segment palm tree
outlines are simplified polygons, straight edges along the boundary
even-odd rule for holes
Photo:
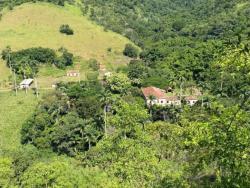
[[[106,90],[103,90],[101,93],[100,98],[101,96],[100,101],[101,102],[105,105],[103,106],[104,120],[104,134],[106,138],[107,136],[107,113],[109,109],[108,109],[112,101],[112,96],[110,92]]]
[[[99,133],[95,127],[96,126],[94,121],[92,120],[85,120],[85,125],[84,129],[85,139],[88,143],[88,148],[89,150],[92,146],[91,143],[96,143],[99,136]]]
[[[147,98],[150,100],[149,104],[149,108],[151,117],[152,117],[152,113],[153,101],[157,98],[153,95],[151,95]]]
[[[185,81],[187,80],[185,78],[181,73],[178,78],[180,85],[180,92],[179,97],[180,95],[180,100],[182,100],[183,90],[183,86]]]

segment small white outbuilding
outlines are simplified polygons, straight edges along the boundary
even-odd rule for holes
[[[30,87],[34,80],[30,78],[28,79],[24,79],[20,84],[20,89],[26,89],[30,88]]]

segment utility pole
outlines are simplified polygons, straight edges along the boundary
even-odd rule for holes
[[[17,87],[16,78],[16,74],[14,70],[14,81],[15,93],[17,96]]]
[[[38,99],[38,87],[37,80],[34,76],[35,85],[36,91],[36,96]]]
[[[107,138],[107,106],[105,103],[104,110],[104,128],[105,138]]]

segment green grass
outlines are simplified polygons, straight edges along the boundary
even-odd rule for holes
[[[91,22],[88,18],[81,15],[81,11],[74,6],[68,5],[61,7],[46,3],[29,3],[16,7],[12,11],[5,9],[2,13],[3,15],[0,21],[0,51],[9,45],[13,51],[39,46],[51,48],[56,50],[63,46],[73,53],[76,58],[73,66],[67,69],[79,69],[81,74],[81,79],[86,79],[86,75],[90,72],[87,61],[88,59],[93,58],[97,59],[100,63],[108,65],[107,67],[113,68],[127,63],[129,59],[122,55],[125,44],[131,42],[123,36],[110,31],[106,33],[103,28]],[[13,92],[6,92],[10,87],[8,82],[10,75],[10,71],[2,60],[0,60],[0,146],[0,150],[14,150],[20,146],[20,130],[23,123],[32,113],[36,107],[38,101],[31,91],[26,95],[23,91],[19,91],[16,97]],[[66,70],[61,70],[51,66],[47,65],[41,67],[38,76],[38,83],[40,88],[49,88],[53,84],[60,81],[78,81],[79,78],[66,78]],[[61,24],[69,24],[75,33],[73,36],[67,36],[60,33],[59,28]],[[107,52],[107,48],[112,48],[112,52]]]
[[[81,15],[81,11],[73,5],[66,5],[65,7],[61,7],[46,3],[28,3],[14,8],[12,11],[4,11],[2,19],[0,22],[0,50],[9,45],[15,50],[38,46],[47,47],[54,49],[57,49],[63,46],[75,55],[86,59],[95,58],[104,63],[112,61],[114,63],[122,58],[124,62],[128,60],[122,54],[125,44],[131,42],[126,38],[113,32],[105,32],[103,27],[97,25],[90,21],[88,18]],[[74,31],[74,35],[70,36],[59,33],[59,27],[63,24],[69,24]],[[113,53],[108,53],[107,51],[108,47],[112,48]]]
[[[9,76],[11,75],[10,72],[10,71],[6,66],[5,62],[3,62],[0,58],[0,89],[3,88],[9,87],[8,86]]]
[[[32,91],[29,91],[27,95],[22,91],[20,91],[16,97],[13,92],[5,92],[7,93],[1,92],[0,95],[0,152],[5,150],[12,151],[16,149],[16,148],[20,146],[20,130],[22,125],[27,118],[31,115],[35,108],[38,102],[38,100],[32,93]]]
[[[87,64],[87,60],[93,58],[97,59],[101,64],[106,65],[107,70],[113,70],[120,66],[124,66],[130,60],[122,54],[125,44],[130,43],[128,39],[111,31],[105,32],[103,27],[99,26],[92,22],[86,17],[82,15],[80,9],[75,6],[66,4],[65,7],[62,7],[47,3],[27,3],[20,6],[15,7],[14,10],[9,10],[5,9],[0,23],[0,51],[9,45],[12,49],[14,51],[38,46],[51,48],[56,50],[62,47],[66,48],[77,57],[73,67],[69,67],[68,69],[80,69],[81,75],[81,79],[85,79],[89,71]],[[51,66],[44,66],[40,68],[38,83],[41,88],[49,88],[53,84],[60,81],[78,81],[80,78],[66,78],[66,70],[60,70]],[[0,89],[4,87],[9,88],[8,83],[6,83],[10,74],[8,68],[0,61]],[[63,24],[69,24],[74,31],[74,36],[67,36],[59,32],[59,27]],[[112,52],[107,51],[108,48],[112,48]]]

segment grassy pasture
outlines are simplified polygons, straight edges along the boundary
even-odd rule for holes
[[[48,47],[53,49],[57,49],[63,46],[66,48],[76,56],[79,56],[85,59],[94,58],[98,59],[102,63],[112,62],[115,63],[125,62],[128,60],[122,54],[125,44],[130,42],[128,39],[120,35],[110,31],[106,32],[104,31],[103,27],[99,26],[88,20],[88,18],[83,16],[82,15],[80,10],[74,6],[70,5],[65,5],[65,7],[61,7],[46,3],[28,3],[14,8],[12,11],[4,11],[2,19],[0,22],[0,51],[8,45],[10,45],[13,50],[25,49],[25,48],[41,46],[42,47]],[[69,24],[74,31],[74,35],[69,36],[59,33],[59,27],[63,24]],[[112,48],[112,53],[107,52],[107,48]]]
[[[5,62],[3,62],[0,58],[0,89],[3,88],[5,88],[9,86],[9,77],[11,74],[10,75],[10,70],[6,67]]]
[[[2,13],[3,15],[0,21],[0,51],[2,51],[8,44],[12,49],[14,51],[38,46],[51,48],[56,50],[62,47],[66,48],[77,57],[73,67],[69,67],[68,70],[73,69],[80,69],[81,76],[80,79],[85,79],[89,71],[87,61],[88,59],[95,58],[108,69],[111,70],[115,69],[120,66],[124,66],[129,60],[127,57],[123,56],[122,52],[126,43],[131,43],[128,39],[111,31],[105,32],[103,27],[99,26],[92,22],[86,17],[82,15],[80,9],[72,5],[65,5],[65,7],[61,7],[46,3],[27,3],[10,10],[5,9]],[[68,78],[66,75],[67,70],[60,70],[51,66],[44,66],[40,68],[38,80],[39,87],[46,88],[51,87],[51,85],[59,81],[78,81],[80,78]],[[10,88],[9,84],[7,82],[11,72],[0,59],[0,88]],[[74,35],[68,36],[59,32],[59,27],[63,24],[69,24],[74,31]],[[112,48],[111,52],[106,51],[108,48]]]
[[[39,100],[32,93],[32,91],[29,91],[27,95],[26,95],[24,91],[20,91],[16,97],[13,92],[1,92],[0,95],[0,148],[0,152],[6,150],[12,151],[16,149],[16,148],[20,146],[20,130],[22,125],[27,118],[31,115],[35,108]]]

